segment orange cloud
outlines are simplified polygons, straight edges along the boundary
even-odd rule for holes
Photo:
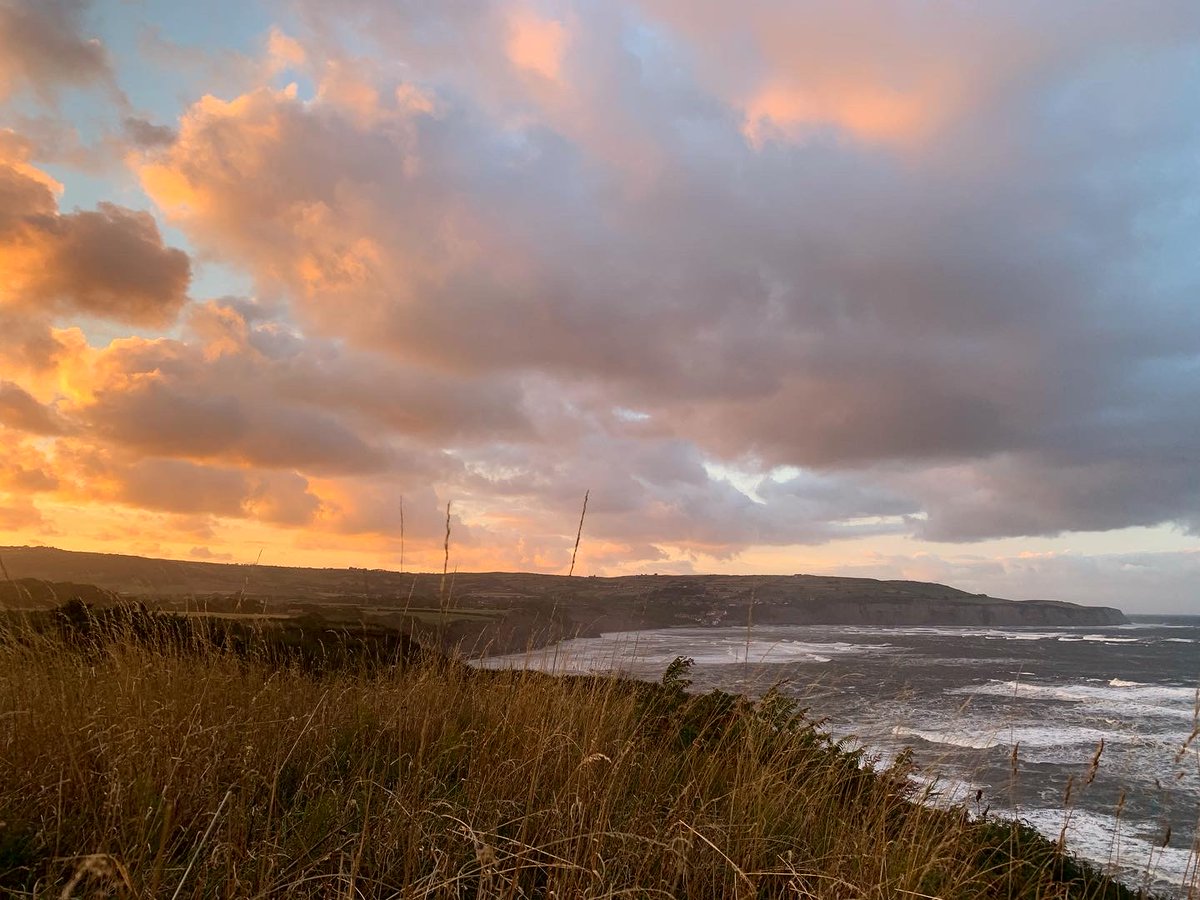
[[[12,140],[0,144],[0,306],[43,317],[67,313],[83,313],[136,324],[161,325],[168,323],[186,300],[191,271],[189,258],[183,251],[165,246],[155,221],[150,214],[103,202],[96,209],[60,214],[54,195],[61,186],[28,163],[28,148]]]
[[[318,88],[318,101],[338,106],[359,128],[369,128],[388,113],[381,106],[381,94],[369,78],[356,71],[354,66],[342,60],[332,60],[327,63]]]
[[[64,309],[141,324],[167,324],[184,303],[190,278],[190,263],[184,251],[164,247],[155,221],[149,214],[103,202],[96,211],[84,211],[50,217],[31,217],[11,232],[0,246],[0,290],[10,303],[57,311]]]
[[[0,424],[21,431],[34,434],[53,435],[61,433],[63,426],[55,411],[39,403],[33,396],[20,386],[14,383],[0,380]]]
[[[45,523],[41,510],[27,497],[18,495],[14,496],[0,493],[0,534],[7,532],[22,536],[23,541],[28,533],[43,530]]]
[[[768,86],[751,97],[746,105],[743,133],[752,146],[759,148],[773,136],[795,137],[807,131],[831,127],[845,131],[864,141],[903,144],[918,138],[929,129],[940,110],[935,98],[899,92],[883,86],[862,84],[824,88],[794,88],[777,85]]]
[[[210,95],[201,98],[182,119],[176,141],[165,155],[134,156],[131,160],[142,182],[143,187],[161,210],[174,217],[205,214],[213,211],[208,196],[200,186],[200,172],[193,167],[174,164],[184,161],[194,152],[202,151],[203,147],[196,146],[198,138],[205,138],[209,129],[232,133],[233,143],[225,146],[220,175],[231,182],[252,179],[259,174],[263,165],[261,150],[279,140],[284,127],[276,102],[295,98],[295,87],[282,91],[260,90],[227,102]],[[245,128],[246,119],[254,122],[250,128]]]
[[[267,45],[268,71],[272,74],[277,74],[291,68],[297,68],[303,66],[307,61],[307,54],[303,46],[295,39],[286,34],[278,26],[274,26],[269,30]]]
[[[561,81],[563,62],[568,40],[568,32],[560,21],[541,17],[528,9],[514,11],[509,17],[506,50],[509,61],[518,68],[535,73],[551,81]]]
[[[302,293],[327,297],[334,292],[357,290],[375,281],[382,254],[369,230],[370,196],[348,181],[336,177],[344,147],[329,142],[316,128],[334,119],[343,140],[345,127],[369,128],[390,111],[381,108],[379,92],[348,70],[334,65],[328,72],[317,101],[310,105],[298,102],[294,88],[282,91],[260,90],[228,102],[205,96],[183,117],[177,140],[169,148],[132,159],[145,190],[169,217],[192,228],[190,235],[203,246],[220,247],[221,254],[248,265],[266,283],[282,280]],[[273,225],[264,229],[245,229],[249,216],[269,216]],[[330,155],[324,163],[307,158],[311,151]],[[280,166],[279,155],[290,155],[294,162]],[[402,154],[388,162],[403,168]]]
[[[52,470],[51,461],[45,450],[38,446],[38,442],[31,440],[18,429],[7,429],[0,425],[0,440],[4,442],[5,452],[0,459],[0,489],[16,494],[26,495],[55,490],[59,485],[59,479]]]

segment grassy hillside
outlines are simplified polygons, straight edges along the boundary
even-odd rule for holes
[[[80,640],[73,630],[11,625],[0,644],[0,890],[13,897],[820,897],[1128,897],[1130,892],[1063,857],[1029,830],[914,803],[907,762],[879,773],[836,745],[782,697],[770,695],[754,705],[720,692],[696,697],[685,692],[687,665],[674,665],[660,685],[605,679],[480,672],[430,654],[407,655],[404,666],[360,665],[351,654],[327,668],[205,640],[182,642],[117,618]]]
[[[509,652],[568,636],[686,625],[805,624],[886,625],[1105,625],[1125,622],[1119,610],[1047,601],[1016,602],[969,593],[941,584],[823,576],[642,575],[607,578],[517,573],[458,573],[443,580],[440,574],[217,564],[62,551],[51,548],[0,548],[0,554],[12,577],[88,583],[175,610],[249,611],[300,616],[314,613],[341,621],[369,622],[408,629],[436,625],[436,640],[471,651]]]

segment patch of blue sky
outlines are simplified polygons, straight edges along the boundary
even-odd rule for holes
[[[728,483],[757,504],[765,504],[765,500],[758,492],[758,488],[765,476],[762,472],[742,468],[714,460],[704,460],[703,466],[710,479]]]
[[[129,15],[129,0],[98,0],[92,22],[114,61],[119,85],[128,97],[135,114],[145,116],[156,124],[174,123],[185,107],[207,93],[229,93],[247,85],[238,85],[238,67],[264,57],[272,25],[287,31],[291,21],[281,6],[238,0],[207,0],[193,3],[176,0],[145,0],[137,5],[137,15]],[[304,81],[297,73],[281,73],[279,87],[291,81]],[[301,95],[312,96],[311,84],[297,84]]]
[[[198,299],[215,299],[225,297],[248,297],[254,294],[253,280],[245,273],[233,267],[214,260],[198,260],[193,255],[193,265],[192,280],[189,292],[192,297]]]
[[[60,211],[64,213],[95,209],[100,202],[108,202],[135,209],[151,209],[150,202],[132,176],[120,177],[121,171],[88,172],[70,164],[34,160],[37,166],[63,185],[63,192],[57,197]]]
[[[765,481],[784,483],[803,477],[805,470],[795,466],[783,465],[767,468],[757,467],[752,464],[740,465],[714,460],[707,460],[702,464],[711,479],[728,482],[756,503],[766,502],[758,491]]]

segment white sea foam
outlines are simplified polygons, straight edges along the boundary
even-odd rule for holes
[[[968,636],[982,636],[989,640],[1035,641],[1047,640],[1057,637],[1055,634],[1018,632],[994,632],[974,633]]]
[[[1102,738],[1111,744],[1143,740],[1135,735],[1120,735],[1106,730],[1080,725],[1058,725],[1054,726],[1022,725],[1000,726],[970,719],[940,728],[917,728],[900,725],[894,726],[889,733],[895,738],[915,737],[928,742],[966,749],[988,750],[998,747],[1007,749],[1019,744],[1023,756],[1027,756],[1033,750],[1038,758],[1029,761],[1047,761],[1061,756],[1065,761],[1074,762],[1080,759],[1080,747],[1093,748]],[[1052,752],[1057,750],[1067,751],[1065,755]]]
[[[990,640],[1019,641],[1031,641],[1054,640],[1062,635],[1063,631],[1026,631],[1015,628],[983,628],[967,626],[849,626],[837,628],[838,632],[846,635],[855,634],[867,636],[929,636],[959,638],[984,638]]]
[[[1033,809],[1020,811],[1019,816],[1049,839],[1057,840],[1065,824],[1068,849],[1134,885],[1141,885],[1144,878],[1152,888],[1155,883],[1181,887],[1190,874],[1194,865],[1190,850],[1179,847],[1160,848],[1163,829],[1152,825],[1135,826],[1109,815],[1078,809]]]
[[[1080,760],[1079,747],[1093,748],[1102,738],[1109,744],[1141,740],[1135,736],[1125,735],[1108,730],[1079,725],[1056,726],[1023,725],[1004,730],[1011,744],[1019,744],[1024,751],[1065,749],[1069,750],[1063,761],[1075,762]],[[1049,761],[1053,755],[1041,753],[1038,760]]]
[[[723,639],[706,642],[703,646],[688,649],[686,645],[673,643],[667,646],[654,646],[649,643],[640,646],[636,661],[645,665],[666,666],[678,655],[687,655],[699,666],[779,664],[790,662],[829,662],[835,656],[845,656],[864,652],[868,647],[842,642],[808,642],[789,640],[780,641]]]
[[[995,737],[981,736],[973,736],[962,731],[935,731],[896,725],[892,730],[892,734],[897,737],[915,737],[928,742],[969,749],[990,749],[994,747],[1001,746],[1002,742]]]
[[[1111,710],[1126,718],[1131,711],[1140,715],[1190,719],[1194,713],[1196,690],[1190,687],[1143,684],[1114,679],[1105,684],[1083,683],[1075,682],[1067,684],[1042,684],[1014,681],[993,681],[983,684],[950,689],[947,693],[1055,701],[1078,704],[1088,704],[1100,711]]]
[[[479,665],[488,668],[527,668],[568,673],[589,672],[660,672],[678,656],[690,657],[700,667],[784,664],[797,662],[828,663],[835,657],[888,650],[890,645],[863,645],[837,641],[802,641],[783,638],[776,640],[753,638],[748,641],[734,629],[710,630],[708,634],[695,634],[701,629],[674,629],[643,632],[611,633],[601,637],[570,640],[529,653],[494,657],[479,661]]]

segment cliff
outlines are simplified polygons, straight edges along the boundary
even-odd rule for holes
[[[525,579],[553,579],[535,584],[542,589],[559,592],[568,615],[587,632],[689,625],[781,624],[871,626],[1099,626],[1125,624],[1127,620],[1121,610],[1055,601],[1015,601],[978,595],[934,583],[806,575],[778,576],[629,576],[617,578],[566,579],[559,576],[495,575],[459,577],[459,589],[477,603],[486,604],[490,596],[479,588],[489,588],[491,603],[500,602],[504,586],[512,596],[527,592],[535,585]]]

